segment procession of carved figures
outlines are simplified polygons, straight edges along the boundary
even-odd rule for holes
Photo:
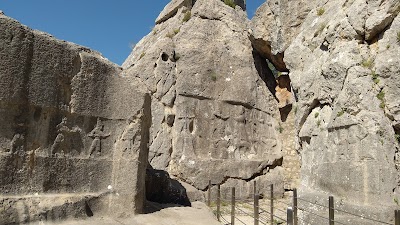
[[[97,118],[97,122],[94,128],[86,135],[80,135],[84,132],[79,127],[75,126],[71,129],[68,125],[68,120],[65,116],[60,123],[56,126],[56,130],[57,134],[55,139],[49,150],[48,154],[52,157],[67,157],[72,155],[71,151],[77,143],[82,142],[82,136],[86,136],[92,140],[88,151],[83,154],[90,158],[93,158],[102,156],[102,141],[110,136],[112,134],[104,132],[104,126],[103,121],[99,118]],[[27,153],[26,150],[25,135],[21,132],[14,135],[12,139],[9,147],[7,153],[13,155],[16,160],[16,165],[23,164],[25,157]],[[81,154],[79,151],[78,153],[80,156]]]

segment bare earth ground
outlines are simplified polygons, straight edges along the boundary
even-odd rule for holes
[[[40,222],[32,223],[31,225],[103,225],[175,225],[220,225],[213,215],[211,210],[203,203],[199,202],[194,202],[191,207],[183,207],[168,205],[163,205],[155,203],[150,203],[150,206],[148,208],[151,212],[147,214],[138,215],[131,218],[121,219],[116,220],[109,218],[91,218],[84,220],[74,220],[59,222]]]

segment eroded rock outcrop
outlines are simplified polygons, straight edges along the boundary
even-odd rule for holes
[[[139,81],[120,76],[121,68],[109,62],[99,54],[84,47],[58,40],[47,34],[32,30],[5,16],[0,14],[0,170],[0,207],[4,209],[0,211],[0,224],[7,224],[28,222],[43,219],[64,219],[70,217],[88,216],[101,212],[105,214],[119,217],[141,212],[145,200],[144,179],[147,164],[148,144],[150,121],[150,98],[146,90],[140,87]]]
[[[266,58],[270,59],[280,69],[280,64],[274,60],[278,53],[284,55],[283,60],[290,76],[297,103],[295,107],[296,117],[297,149],[302,158],[301,177],[301,186],[302,194],[321,202],[325,202],[319,196],[333,195],[342,201],[342,206],[353,211],[360,210],[385,221],[393,217],[394,199],[398,199],[398,159],[399,141],[398,137],[399,95],[399,62],[400,58],[399,32],[399,1],[324,1],[320,2],[286,1],[267,2],[258,10],[258,15],[253,21],[255,48],[261,42],[266,44],[267,51],[261,50],[267,54]],[[298,23],[293,27],[287,22],[293,19]],[[305,10],[288,6],[297,5]],[[345,218],[356,223],[361,223],[350,218]],[[265,21],[277,21],[269,24]],[[310,221],[319,222],[310,217]]]
[[[140,41],[123,65],[125,76],[141,78],[152,94],[153,123],[151,128],[150,149],[149,159],[152,166],[157,169],[166,170],[171,174],[201,190],[206,190],[210,178],[213,184],[222,184],[223,191],[235,183],[241,197],[248,196],[252,191],[252,180],[256,180],[265,192],[269,184],[275,183],[277,192],[283,193],[281,142],[277,139],[280,115],[274,95],[276,82],[265,61],[253,50],[249,37],[249,21],[244,11],[239,6],[234,9],[217,0],[197,0],[192,7],[182,5],[177,9],[172,6],[175,15],[154,26],[153,32]],[[163,11],[162,15],[170,14]]]

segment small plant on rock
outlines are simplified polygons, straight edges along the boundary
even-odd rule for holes
[[[277,126],[277,130],[280,134],[281,133],[285,130],[284,129],[281,125],[280,123],[278,128]]]
[[[325,9],[323,8],[319,8],[317,11],[317,15],[320,16],[324,14],[325,13]]]
[[[376,85],[377,84],[380,82],[379,77],[378,73],[377,75],[375,71],[372,71],[371,76],[372,74],[372,79]]]
[[[180,31],[179,27],[178,29],[174,29],[174,33],[175,35],[179,33]]]
[[[398,32],[397,33],[397,42],[400,43],[400,31]]]
[[[232,0],[224,0],[224,3],[229,6],[233,8],[237,7],[236,6],[235,2]]]
[[[395,137],[396,141],[400,143],[400,134],[395,134]]]
[[[361,63],[362,66],[366,68],[372,68],[373,64],[373,60],[370,58],[366,59],[364,59]]]
[[[346,110],[346,108],[343,108],[342,110],[337,113],[337,117],[339,117],[343,116]]]
[[[376,97],[381,101],[380,106],[380,108],[384,109],[385,107],[385,93],[382,89],[377,95]]]
[[[314,34],[314,38],[315,37],[322,33],[326,26],[326,24],[324,23],[322,23]]]
[[[142,52],[139,58],[139,60],[143,58],[146,54],[145,52]]]
[[[217,77],[218,77],[216,73],[215,72],[211,72],[210,75],[210,79],[215,82],[216,80],[217,82]]]
[[[187,11],[184,16],[182,20],[184,22],[186,22],[190,20],[191,16],[191,11]]]
[[[320,127],[321,124],[321,120],[318,120],[317,122],[317,126]]]
[[[315,116],[316,119],[319,115],[319,113],[317,111],[314,116]]]

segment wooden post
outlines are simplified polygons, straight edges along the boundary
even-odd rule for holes
[[[257,192],[256,181],[252,182],[254,183],[253,190],[253,196],[257,194]]]
[[[274,192],[273,184],[271,184],[270,189],[270,208],[271,224],[274,224],[274,215],[273,217],[274,213],[274,197],[273,190]]]
[[[220,184],[218,184],[217,200],[217,219],[220,223],[221,219],[220,221],[221,212],[220,209],[221,201],[221,197],[220,199],[221,195]]]
[[[211,204],[211,179],[210,181],[209,179],[208,190],[207,204],[210,208]]]
[[[298,208],[297,201],[297,190],[296,187],[293,191],[293,209],[292,207],[293,213],[293,225],[298,225],[297,210],[298,209],[297,206]]]
[[[231,206],[231,225],[234,225],[235,223],[235,187],[232,187],[232,191]]]
[[[287,210],[287,225],[293,225],[293,221],[294,219],[293,215],[294,209],[293,211],[292,207],[288,207]]]
[[[259,196],[260,195],[256,194],[254,196],[254,225],[259,225]]]
[[[395,225],[400,225],[400,210],[395,210]]]
[[[334,200],[333,196],[329,196],[329,225],[334,225]]]

